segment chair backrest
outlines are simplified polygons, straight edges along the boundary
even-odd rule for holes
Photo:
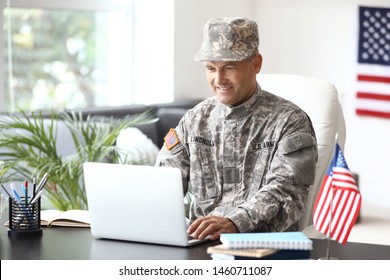
[[[317,195],[328,168],[333,157],[335,140],[337,133],[337,140],[341,148],[344,149],[346,133],[345,122],[337,90],[334,86],[325,81],[303,76],[283,74],[259,74],[257,79],[262,89],[282,97],[291,101],[303,109],[309,116],[313,124],[317,139],[318,151],[318,161],[316,167],[315,179],[314,184],[310,186],[307,208],[304,215],[300,221],[300,229],[302,230],[313,224],[312,212]]]

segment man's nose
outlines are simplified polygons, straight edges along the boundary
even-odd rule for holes
[[[223,71],[216,71],[215,75],[215,79],[214,79],[216,84],[220,84],[224,82],[226,79],[224,75]]]

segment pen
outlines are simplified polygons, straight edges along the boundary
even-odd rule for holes
[[[13,200],[15,204],[20,210],[24,211],[24,209],[23,209],[18,205],[18,201],[9,193],[5,187],[1,184],[1,186],[4,190],[5,191],[9,198],[9,199]],[[17,192],[16,195],[18,196]],[[11,185],[12,187],[12,184]]]
[[[37,190],[37,192],[41,190],[46,182],[47,180],[48,173],[45,173],[40,182],[38,185]]]
[[[23,203],[19,195],[13,186],[12,184],[11,189],[11,190],[14,195],[14,196],[18,203],[19,202],[21,204]]]
[[[22,206],[23,202],[20,196],[14,187],[12,183],[11,185],[11,190],[14,195],[15,198],[18,203],[15,204],[15,206],[19,208],[24,214],[24,215],[28,222],[29,224],[32,220],[31,213],[30,214],[27,208],[27,203],[29,203],[25,201],[25,207]]]
[[[35,196],[30,202],[30,204],[32,204],[36,202],[39,198],[41,195],[43,191],[44,190],[41,190],[37,192]]]
[[[39,190],[41,191],[38,191],[36,195],[34,197],[30,202],[30,204],[32,204],[36,202],[39,198],[41,195],[43,191],[44,190]]]
[[[36,193],[35,191],[32,197],[32,199],[34,199],[37,193],[41,191],[45,184],[47,180],[48,173],[45,173],[41,180],[36,189]]]
[[[41,190],[42,192],[42,190],[48,179],[47,177],[43,179],[43,182],[42,180],[39,187],[38,185],[37,192],[38,194]]]
[[[36,179],[34,176],[33,181],[33,191],[32,196],[34,196],[36,192]]]
[[[28,200],[28,182],[26,179],[24,186],[24,190],[25,198],[24,196],[25,202],[25,204],[27,208]]]

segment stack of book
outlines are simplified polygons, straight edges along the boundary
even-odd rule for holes
[[[220,241],[221,239],[222,244],[209,247],[206,252],[211,255],[212,259],[217,260],[232,260],[255,259],[278,260],[305,259],[310,259],[310,255],[312,248],[312,240],[305,236],[303,232],[272,232],[270,233],[245,233],[221,234]]]

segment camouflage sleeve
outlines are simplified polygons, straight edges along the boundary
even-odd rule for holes
[[[162,166],[175,167],[180,169],[182,173],[182,177],[183,187],[184,194],[186,194],[188,189],[188,182],[190,167],[190,161],[188,153],[185,145],[183,140],[184,138],[182,127],[182,121],[175,129],[175,131],[179,141],[177,145],[176,145],[169,150],[164,143],[157,157],[155,165],[158,166]]]
[[[317,148],[315,136],[310,122],[305,118],[300,118],[290,125],[290,132],[285,133],[279,142],[273,156],[270,157],[270,162],[268,168],[264,174],[264,185],[259,187],[258,191],[253,194],[248,200],[230,211],[226,211],[227,215],[226,217],[233,221],[241,232],[298,230],[298,223],[304,212],[308,195],[309,185],[314,182],[315,168],[317,157]]]

